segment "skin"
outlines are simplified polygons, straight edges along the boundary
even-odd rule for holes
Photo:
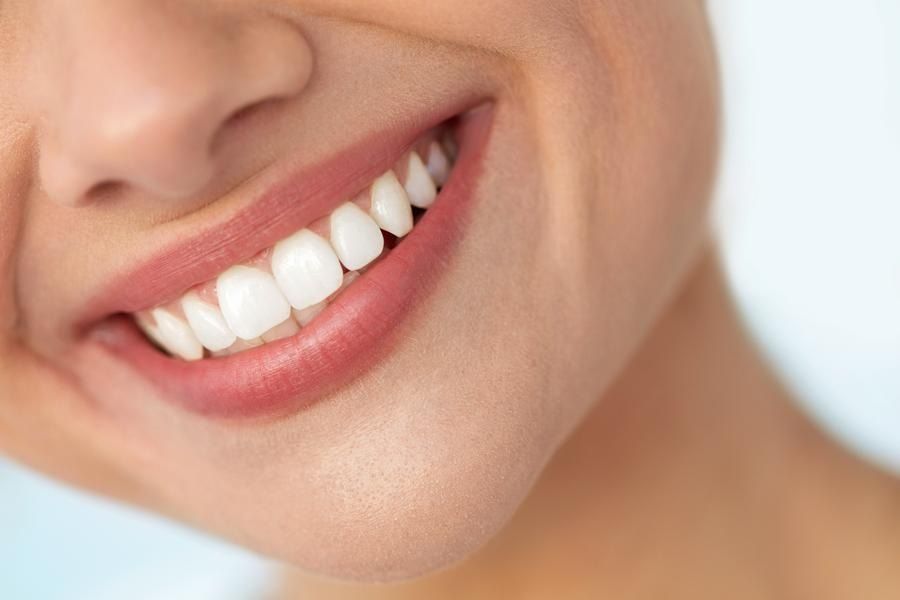
[[[292,564],[284,597],[498,597],[661,597],[845,597],[867,585],[872,598],[900,588],[891,568],[900,548],[900,492],[895,481],[846,455],[801,418],[747,342],[716,267],[705,220],[717,155],[718,103],[715,59],[703,5],[699,1],[495,2],[330,1],[326,2],[82,2],[10,0],[0,12],[0,169],[0,450],[24,463],[70,483],[171,516]],[[218,222],[250,202],[243,185],[285,164],[310,164],[461,90],[496,102],[495,128],[466,236],[436,291],[403,325],[401,340],[386,359],[310,411],[263,423],[239,424],[202,419],[175,408],[134,371],[87,343],[72,328],[74,315],[113,275],[165,242],[187,238],[198,224]],[[365,582],[415,580],[371,589]],[[362,582],[335,584],[319,576]]]

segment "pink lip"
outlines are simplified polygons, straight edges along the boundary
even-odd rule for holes
[[[167,398],[191,412],[215,418],[250,418],[290,412],[307,407],[348,383],[383,357],[397,340],[398,326],[435,285],[462,235],[492,123],[492,107],[486,105],[464,114],[457,135],[461,151],[453,172],[436,203],[423,216],[412,232],[381,261],[370,268],[299,335],[224,358],[189,363],[165,356],[149,344],[127,316],[116,317],[104,327],[105,335],[92,337],[88,343],[100,343],[161,390]],[[94,305],[95,314],[138,311],[176,294],[191,285],[209,278],[261,247],[291,233],[334,206],[335,200],[350,194],[384,171],[420,134],[456,112],[402,133],[382,137],[376,150],[366,143],[332,160],[319,169],[278,185],[256,203],[226,224],[166,251],[114,283],[113,291]],[[252,247],[242,239],[252,237]]]

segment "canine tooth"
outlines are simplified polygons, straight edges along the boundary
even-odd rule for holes
[[[291,306],[279,290],[274,278],[270,274],[254,268],[245,266],[235,266],[222,273],[216,282],[219,304],[226,322],[230,329],[242,340],[253,340],[285,320],[290,316]]]
[[[300,310],[293,310],[293,318],[303,327],[307,325],[316,317],[328,306],[328,302],[324,301]]]
[[[381,254],[384,243],[383,234],[375,221],[355,204],[347,202],[333,211],[330,217],[330,232],[331,242],[340,260],[347,269],[352,270],[361,268],[376,258]]]
[[[450,168],[449,159],[437,141],[432,141],[429,147],[427,162],[427,169],[437,186],[442,186],[446,182],[449,175]]]
[[[182,308],[189,324],[195,335],[202,345],[211,351],[218,351],[226,349],[235,342],[236,336],[228,326],[222,313],[219,308],[202,300],[194,293],[190,293],[182,299]]]
[[[261,337],[264,342],[271,342],[290,337],[296,334],[300,329],[296,322],[292,318],[288,318],[287,320],[266,332]]]
[[[427,208],[431,206],[436,198],[437,192],[436,185],[429,172],[418,153],[414,151],[409,154],[407,173],[405,187],[410,203],[419,208]]]
[[[164,309],[153,309],[152,315],[155,321],[160,343],[172,354],[190,361],[203,359],[203,348],[186,322]]]
[[[159,346],[163,346],[162,338],[158,327],[154,324],[150,322],[149,316],[145,313],[138,316],[136,320],[138,326],[141,331],[155,343]]]
[[[271,262],[273,273],[278,286],[295,309],[303,309],[321,302],[341,286],[343,269],[338,258],[328,241],[308,229],[304,229],[275,245]]]
[[[409,199],[406,191],[397,178],[394,172],[389,170],[373,182],[371,189],[371,203],[370,214],[380,228],[398,237],[404,237],[413,228],[413,217]]]

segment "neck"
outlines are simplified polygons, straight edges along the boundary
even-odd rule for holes
[[[752,346],[735,311],[714,258],[702,261],[621,377],[555,457],[530,496],[506,529],[466,563],[419,581],[370,588],[329,583],[298,575],[288,577],[285,598],[607,598],[798,598],[899,597],[900,577],[890,582],[900,548],[900,487],[894,480],[850,456],[818,432],[797,410]]]

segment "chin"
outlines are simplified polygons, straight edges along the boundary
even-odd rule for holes
[[[471,556],[501,530],[524,499],[540,471],[548,449],[537,444],[531,436],[520,434],[520,422],[496,426],[493,434],[473,431],[471,436],[427,428],[414,438],[405,429],[400,440],[389,430],[329,461],[327,481],[319,482],[312,494],[309,487],[280,490],[283,499],[275,504],[272,497],[256,502],[269,515],[246,543],[303,570],[341,580],[364,582],[386,582],[417,578],[451,566]]]

